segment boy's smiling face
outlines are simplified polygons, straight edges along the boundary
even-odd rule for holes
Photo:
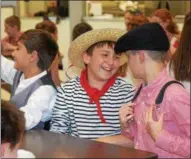
[[[29,54],[25,46],[22,42],[23,41],[19,41],[17,44],[17,46],[15,50],[16,51],[13,51],[12,55],[14,59],[15,63],[14,68],[15,66],[15,69],[22,71],[23,71],[30,66],[30,62],[31,63],[33,59],[32,58],[33,55],[30,52]]]
[[[87,65],[88,72],[88,76],[91,76],[94,80],[98,81],[107,82],[107,80],[111,78],[116,72],[120,65],[120,55],[116,55],[113,48],[112,48],[107,45],[102,46],[104,47],[95,47],[92,53],[92,55],[87,55],[87,53],[84,54],[84,61]]]

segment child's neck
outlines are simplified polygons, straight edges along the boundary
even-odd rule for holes
[[[88,80],[88,82],[90,86],[99,90],[103,90],[102,89],[104,86],[106,82],[104,81],[99,81],[91,77],[89,77]]]
[[[146,77],[144,81],[145,81],[145,84],[150,84],[154,81],[152,80],[156,80],[155,79],[158,75],[165,67],[163,63],[159,64],[156,66],[149,67],[154,69],[147,69],[146,73]]]
[[[24,78],[27,79],[35,76],[41,73],[42,72],[40,68],[37,68],[31,67],[23,71],[24,75]]]

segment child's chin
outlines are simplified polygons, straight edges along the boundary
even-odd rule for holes
[[[19,68],[20,67],[15,64],[14,67],[16,69],[20,71],[22,70]]]

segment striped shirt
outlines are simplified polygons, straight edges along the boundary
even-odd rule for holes
[[[52,114],[51,127],[50,131],[62,133],[71,135],[76,137],[92,139],[99,138],[99,137],[115,135],[120,134],[119,108],[123,105],[130,102],[134,94],[134,90],[131,84],[127,84],[124,80],[117,78],[114,84],[108,90],[100,99],[100,103],[103,115],[107,123],[102,123],[99,116],[98,117],[97,112],[96,103],[90,103],[90,99],[83,87],[81,86],[79,77],[78,77],[60,85],[62,86],[58,90],[58,91],[55,103]]]

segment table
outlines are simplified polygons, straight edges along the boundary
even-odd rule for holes
[[[64,134],[60,134],[52,132],[50,132],[42,130],[31,130],[25,132],[20,148],[23,149],[33,152],[37,159],[38,158],[157,158],[157,155],[153,153],[134,149],[122,146],[109,144],[107,143],[99,142],[91,140],[74,137]]]

